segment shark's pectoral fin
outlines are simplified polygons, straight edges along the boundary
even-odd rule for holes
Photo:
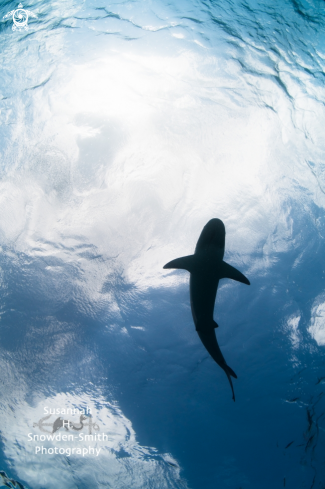
[[[226,262],[222,262],[221,269],[221,277],[219,278],[229,278],[240,282],[245,284],[250,285],[250,283],[248,279],[238,270],[227,263]]]
[[[214,325],[214,329],[219,327],[219,326],[216,321],[213,321]]]
[[[194,255],[191,255],[187,256],[181,257],[171,261],[162,268],[167,269],[183,269],[192,272],[194,268],[195,264],[195,257]]]

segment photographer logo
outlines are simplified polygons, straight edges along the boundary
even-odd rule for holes
[[[29,17],[37,18],[37,17],[33,12],[24,9],[22,4],[20,3],[17,8],[17,9],[11,11],[6,14],[3,18],[5,20],[11,17],[12,17],[13,21],[12,31],[25,29],[26,31],[29,29],[28,22]]]

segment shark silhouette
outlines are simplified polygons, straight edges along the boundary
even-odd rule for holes
[[[214,307],[219,280],[225,278],[229,278],[245,284],[250,285],[249,280],[239,271],[230,265],[223,261],[225,242],[225,228],[224,224],[220,219],[214,218],[209,221],[203,229],[197,243],[194,254],[175,259],[165,265],[163,269],[183,269],[190,272],[190,290],[191,310],[195,326],[199,336],[203,344],[211,356],[221,368],[225,371],[231,387],[234,401],[235,397],[231,376],[237,378],[236,374],[227,364],[219,347],[215,333],[215,329],[218,325],[213,318]]]

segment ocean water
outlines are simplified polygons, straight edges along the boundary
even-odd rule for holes
[[[29,11],[27,28],[15,25],[12,17],[19,3],[0,1],[0,436],[0,486],[40,489],[74,488],[151,489],[229,489],[324,488],[325,408],[324,392],[325,380],[325,2],[321,0],[193,0],[183,1],[135,0],[111,2],[58,0],[25,2],[21,8]],[[250,278],[250,287],[226,279],[220,282],[215,309],[218,342],[227,361],[239,377],[233,382],[237,400],[233,403],[227,378],[201,344],[191,317],[187,272],[162,270],[163,265],[174,258],[192,253],[203,226],[213,217],[222,219],[226,227],[226,260]],[[61,417],[69,423],[55,431],[55,439],[50,440],[56,419]]]

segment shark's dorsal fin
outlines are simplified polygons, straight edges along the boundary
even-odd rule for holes
[[[187,256],[181,257],[173,260],[166,264],[163,268],[166,269],[183,269],[189,271],[190,273],[194,271],[193,270],[195,266],[195,255],[189,255]]]
[[[250,283],[248,279],[238,270],[227,263],[223,261],[221,265],[220,278],[229,278],[245,284],[250,285]]]

